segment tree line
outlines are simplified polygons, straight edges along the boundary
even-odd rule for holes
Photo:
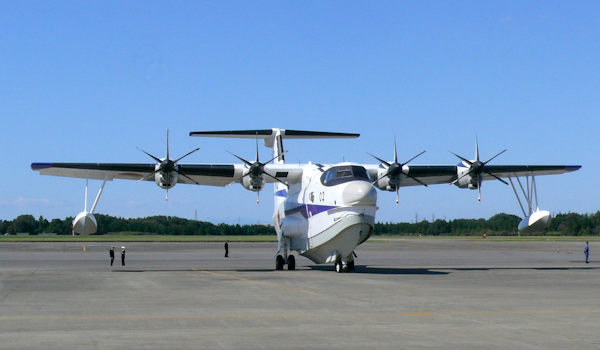
[[[169,216],[153,216],[142,218],[127,219],[100,214],[95,214],[98,226],[97,235],[126,232],[131,233],[169,235],[224,235],[275,235],[274,226],[268,225],[242,225],[218,224]],[[488,219],[457,219],[448,221],[439,219],[430,222],[426,220],[413,223],[376,223],[373,235],[420,235],[443,236],[471,236],[478,235],[513,236],[518,234],[517,228],[521,218],[511,214],[499,213]],[[46,233],[55,233],[59,235],[72,235],[72,217],[48,220],[41,216],[37,219],[31,215],[21,215],[13,220],[0,220],[0,234],[7,233],[13,235],[19,233],[28,233],[34,235]],[[600,235],[600,210],[593,214],[559,213],[552,220],[548,228],[534,234],[538,235],[552,235],[581,236]]]

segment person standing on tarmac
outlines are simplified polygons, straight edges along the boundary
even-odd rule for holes
[[[589,242],[586,241],[586,243],[584,247],[584,252],[586,259],[585,263],[589,263]]]
[[[224,245],[225,252],[225,256],[223,257],[228,258],[228,241],[227,239]]]
[[[111,246],[110,251],[109,249],[110,261],[110,265],[113,266],[114,258],[115,257],[114,254],[114,246]]]
[[[123,245],[121,253],[122,266],[125,266],[125,248]]]

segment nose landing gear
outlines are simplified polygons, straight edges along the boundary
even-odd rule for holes
[[[355,265],[354,258],[355,257],[351,256],[351,260],[348,260],[348,258],[344,258],[338,259],[335,263],[335,269],[337,273],[347,272],[356,270],[355,269]]]

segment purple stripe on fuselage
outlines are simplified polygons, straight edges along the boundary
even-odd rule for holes
[[[313,216],[330,210],[338,208],[338,206],[313,205],[302,205],[285,211],[285,216],[291,216],[299,212],[304,218],[308,218],[309,216]]]

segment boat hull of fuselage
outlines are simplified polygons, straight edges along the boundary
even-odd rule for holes
[[[323,213],[318,215],[327,215],[332,221],[331,225],[324,230],[312,234],[307,238],[306,245],[307,249],[299,250],[299,253],[314,262],[319,264],[329,262],[328,260],[335,256],[352,260],[352,254],[356,247],[368,239],[373,231],[375,219],[374,210],[370,213],[365,210],[353,211],[341,210],[335,210],[334,213]],[[318,219],[316,216],[310,219]],[[335,220],[330,218],[335,216]]]

